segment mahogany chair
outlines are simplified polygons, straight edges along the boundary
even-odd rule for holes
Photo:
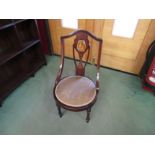
[[[53,90],[53,94],[55,99],[58,110],[59,116],[62,117],[61,107],[68,110],[73,111],[81,111],[85,110],[87,111],[86,122],[89,122],[91,109],[95,102],[97,98],[97,96],[99,89],[99,71],[101,54],[102,44],[102,39],[95,37],[94,35],[87,31],[83,30],[78,30],[68,35],[64,36],[61,37],[61,62]],[[75,75],[65,77],[61,77],[63,71],[64,65],[64,61],[65,45],[64,41],[69,38],[72,38],[70,37],[75,37],[72,49],[73,49],[73,58],[75,66]],[[97,68],[96,81],[95,83],[89,78],[85,76],[85,68],[88,61],[89,56],[91,47],[89,38],[93,39],[94,41],[98,42],[98,51],[96,51],[97,55],[96,57],[97,59],[96,70]],[[75,57],[78,55],[78,58]]]

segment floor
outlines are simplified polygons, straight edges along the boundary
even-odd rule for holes
[[[22,84],[4,101],[3,105],[0,109],[0,134],[50,134],[54,135],[63,134],[78,134],[82,135],[93,134],[155,134],[155,97],[151,93],[144,91],[141,87],[141,83],[138,77],[103,68],[100,69],[100,90],[97,102],[92,109],[91,115],[91,119],[89,123],[85,123],[86,112],[76,112],[78,113],[63,110],[64,116],[60,119],[57,113],[57,109],[52,95],[52,89],[60,61],[60,58],[57,56],[48,56],[47,59],[48,65],[43,67],[36,73],[34,78],[30,78]],[[73,61],[66,58],[65,63],[65,67],[64,76],[73,73]],[[91,65],[87,65],[87,76],[95,77],[95,66]]]

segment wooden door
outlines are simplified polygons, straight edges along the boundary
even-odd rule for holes
[[[130,38],[112,35],[113,28],[114,26],[114,21],[116,20],[110,19],[86,19],[88,20],[81,19],[83,20],[78,20],[78,29],[83,29],[87,30],[91,32],[97,36],[103,39],[103,45],[101,59],[101,65],[104,66],[115,69],[131,73],[138,74],[142,66],[145,59],[145,54],[149,45],[155,38],[155,20],[147,19],[140,19],[137,24],[133,37]],[[54,53],[60,55],[60,36],[67,34],[75,30],[70,28],[63,27],[60,19],[54,19],[56,20],[51,19],[53,20],[49,20],[49,25],[51,33],[51,36],[53,44]],[[66,42],[67,46],[65,56],[72,58],[72,46],[73,40],[71,39]],[[96,49],[97,45],[92,40],[92,47],[93,49],[90,54],[89,60],[90,62],[96,60]]]
[[[61,49],[60,42],[60,38],[62,35],[66,35],[72,32],[76,29],[67,27],[63,27],[62,24],[62,20],[60,19],[51,19],[50,21],[49,19],[49,24],[53,46],[54,53],[60,55],[61,50],[59,49]],[[93,32],[93,24],[94,24],[93,20],[89,19],[89,20],[80,19],[76,21],[78,22],[78,27],[77,29],[82,29],[89,30],[87,31]],[[66,46],[65,51],[65,56],[72,58],[73,56],[72,50],[73,40],[75,38],[70,38],[72,39],[68,39],[66,43],[65,41]]]
[[[107,20],[95,20],[94,28],[94,32],[97,36],[102,38],[103,40],[103,44],[101,60],[101,65],[115,69],[131,73],[138,74],[140,70],[145,58],[145,54],[149,45],[155,38],[155,23],[153,20],[149,19],[142,19],[138,20],[138,21],[134,34],[132,38],[117,36],[112,35],[112,31],[114,26],[114,20],[110,19],[105,19]],[[95,50],[93,50],[93,56],[95,59]],[[123,26],[122,29],[124,28]]]

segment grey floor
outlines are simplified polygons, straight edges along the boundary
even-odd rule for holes
[[[64,110],[63,109],[64,115],[62,118],[58,118],[57,110],[52,94],[52,89],[58,68],[60,58],[56,56],[48,57],[47,58],[48,65],[43,67],[36,73],[34,78],[30,78],[18,87],[4,102],[2,108],[0,108],[0,134],[82,134],[130,134],[155,134],[155,97],[150,93],[145,91],[141,88],[141,84],[139,78],[134,76],[103,68],[100,69],[100,84],[101,88],[99,94],[98,99],[92,110],[90,123],[85,123],[86,112],[77,112],[77,113]],[[72,60],[66,59],[65,62],[65,67],[64,76],[72,73],[72,69],[73,64]],[[87,75],[94,78],[95,72],[95,68],[91,65],[87,65]]]

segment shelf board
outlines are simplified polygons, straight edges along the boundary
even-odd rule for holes
[[[11,23],[3,25],[4,26],[0,26],[0,30],[3,30],[10,27],[25,21],[30,20],[31,19],[22,19],[20,20],[11,22]]]
[[[34,45],[40,42],[40,40],[38,39],[36,40],[30,41],[23,44],[22,47],[23,48],[22,51],[24,51],[28,49]]]
[[[12,26],[14,26],[14,23],[10,23],[2,26],[0,26],[0,30],[3,30]]]
[[[46,60],[44,56],[41,52],[41,44],[39,36],[39,32],[38,32],[36,20],[30,19],[8,19],[6,20],[0,21],[0,31],[1,39],[0,37],[1,42],[0,55],[0,76],[3,75],[0,78],[0,106],[2,105],[2,101],[15,89],[26,80],[30,77],[33,76],[38,69],[45,64],[46,64]]]
[[[18,48],[14,49],[10,49],[6,51],[1,53],[0,56],[0,65],[1,65],[13,58],[21,53],[25,51],[36,44],[40,42],[40,40],[38,39],[36,40],[30,41],[23,44],[21,48],[17,49]]]
[[[14,24],[18,24],[25,21],[29,20],[31,19],[20,19],[22,20],[14,21]]]

